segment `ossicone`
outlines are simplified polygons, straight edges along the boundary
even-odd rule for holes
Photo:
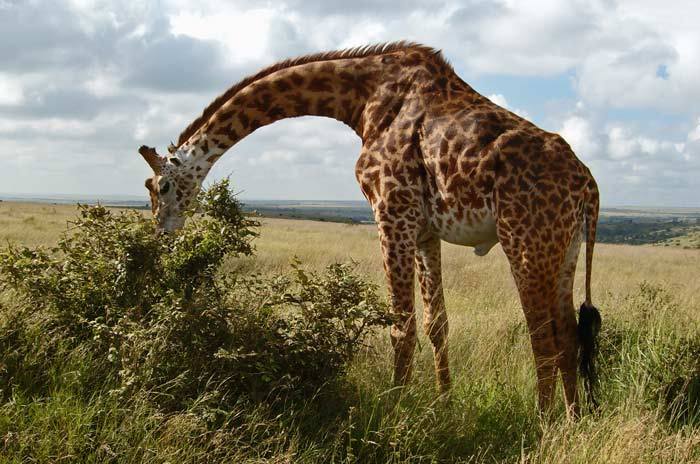
[[[137,150],[143,157],[149,165],[153,170],[155,174],[160,174],[162,168],[165,163],[165,158],[159,155],[154,148],[143,145]]]

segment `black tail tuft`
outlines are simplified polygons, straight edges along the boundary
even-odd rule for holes
[[[579,369],[585,383],[588,398],[593,409],[597,408],[598,404],[595,398],[595,385],[597,377],[595,366],[595,360],[598,346],[597,339],[602,320],[598,309],[591,305],[585,303],[580,306],[578,325],[577,329],[579,345]]]

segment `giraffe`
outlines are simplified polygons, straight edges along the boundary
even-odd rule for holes
[[[549,411],[557,379],[561,373],[568,415],[578,415],[577,362],[592,396],[593,357],[600,314],[591,301],[591,269],[599,205],[598,187],[588,168],[577,158],[562,136],[544,131],[479,94],[460,78],[439,51],[418,43],[397,42],[304,56],[279,62],[239,82],[217,98],[182,132],[165,157],[146,145],[138,149],[155,173],[146,182],[159,229],[170,232],[184,224],[183,213],[214,163],[231,147],[258,128],[284,118],[311,115],[334,118],[348,125],[363,141],[354,174],[374,213],[395,322],[389,331],[394,352],[394,382],[400,386],[410,381],[416,338],[414,279],[417,275],[424,305],[423,327],[432,344],[438,391],[448,392],[451,382],[448,360],[448,326],[441,275],[441,241],[474,247],[475,254],[482,257],[499,242],[509,261],[528,326],[536,369],[539,408]],[[578,325],[573,300],[573,279],[583,234],[586,238],[585,301],[580,309]]]

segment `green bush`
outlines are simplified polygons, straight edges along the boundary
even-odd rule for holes
[[[277,402],[305,398],[339,379],[371,328],[390,324],[385,303],[378,298],[375,287],[354,274],[350,264],[334,264],[322,275],[305,272],[299,263],[294,263],[289,274],[273,277],[221,272],[221,265],[225,258],[251,255],[259,223],[243,215],[225,180],[204,192],[181,233],[156,236],[153,222],[136,211],[113,212],[101,206],[80,206],[78,219],[53,249],[10,246],[0,253],[0,286],[22,301],[19,311],[0,320],[0,396],[8,398],[15,389],[43,396],[51,387],[51,376],[63,375],[71,363],[84,366],[73,381],[87,396],[104,387],[115,396],[125,398],[144,397],[166,411],[189,409],[195,401],[212,409],[228,410],[242,400]]]

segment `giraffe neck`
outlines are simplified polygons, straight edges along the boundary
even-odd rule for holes
[[[282,119],[309,115],[333,118],[347,124],[362,138],[363,113],[368,100],[378,87],[378,57],[366,57],[314,62],[282,69],[249,84],[229,98],[178,150],[180,156],[203,168],[200,173],[204,176],[218,158],[239,141],[257,129]]]

